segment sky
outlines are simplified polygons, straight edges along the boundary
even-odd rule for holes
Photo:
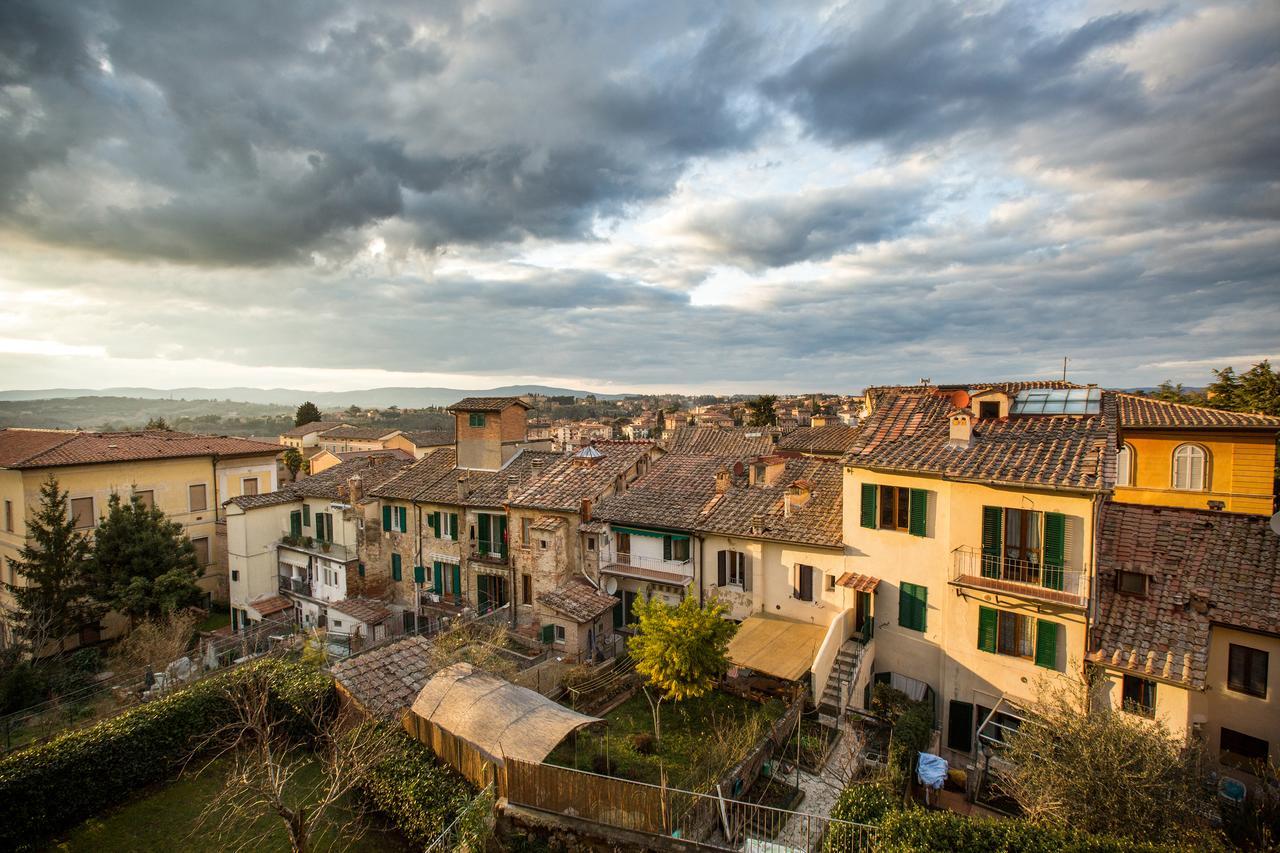
[[[0,388],[239,385],[334,390],[393,385],[489,386],[529,381],[608,391],[852,391],[873,383],[1058,377],[1068,356],[1070,378],[1118,387],[1211,381],[1211,369],[1280,358],[1280,4],[1190,2],[880,3],[450,0],[373,3],[224,0],[205,3],[9,0],[0,4]]]

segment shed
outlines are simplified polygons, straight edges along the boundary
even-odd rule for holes
[[[422,689],[411,706],[412,714],[426,724],[427,735],[432,729],[463,742],[481,753],[483,758],[499,765],[506,756],[539,764],[572,731],[602,720],[575,712],[550,700],[538,693],[477,669],[467,662],[453,664],[435,674]],[[424,729],[415,725],[415,732],[421,739]],[[450,750],[436,752],[447,759]]]
[[[751,616],[742,622],[737,632],[730,642],[727,652],[728,658],[733,664],[789,681],[796,681],[809,671],[826,635],[826,629],[814,624],[798,622],[761,612]]]

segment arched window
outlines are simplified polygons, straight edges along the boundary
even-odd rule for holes
[[[1207,453],[1200,445],[1184,444],[1174,450],[1173,461],[1172,485],[1174,489],[1198,491],[1205,489],[1207,478]]]
[[[1116,460],[1116,486],[1134,486],[1134,465],[1135,455],[1131,445],[1126,443],[1117,451]]]

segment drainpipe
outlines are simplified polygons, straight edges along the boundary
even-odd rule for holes
[[[214,453],[211,457],[213,488],[213,499],[214,519],[215,525],[218,521],[219,501],[218,478],[217,466],[219,459],[218,454]]]
[[[415,521],[416,527],[415,532],[416,548],[415,583],[415,598],[413,603],[415,626],[415,635],[421,636],[419,623],[421,594],[421,588],[416,582],[416,565],[426,566],[423,561],[421,521],[421,505],[415,500],[413,504],[415,511]]]
[[[695,533],[698,542],[697,557],[697,562],[695,575],[697,579],[698,589],[698,598],[700,607],[705,606],[704,597],[703,572],[705,539],[702,536]]]

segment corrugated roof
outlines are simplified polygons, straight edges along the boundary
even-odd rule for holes
[[[6,460],[4,467],[24,469],[61,466],[209,456],[223,457],[279,454],[285,449],[282,445],[237,437],[203,435],[161,430],[98,433],[94,432],[59,433],[66,440],[53,440],[48,432],[16,429],[0,430],[0,460]]]
[[[1211,626],[1217,624],[1274,634],[1280,624],[1280,538],[1270,529],[1267,517],[1234,513],[1110,503],[1103,507],[1098,565],[1099,617],[1091,632],[1090,661],[1186,684],[1198,689],[1205,687]],[[1117,572],[1134,572],[1147,576],[1148,591],[1145,596],[1117,592]],[[1204,600],[1203,612],[1197,607],[1196,598]]]

